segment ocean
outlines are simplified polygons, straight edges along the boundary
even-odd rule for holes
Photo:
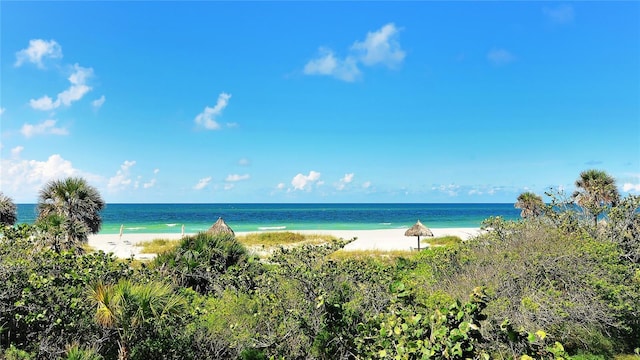
[[[273,204],[108,204],[101,214],[103,222],[100,234],[117,234],[122,224],[127,233],[181,233],[183,224],[185,233],[191,233],[207,230],[221,216],[234,231],[305,230],[365,230],[407,228],[412,226],[418,219],[429,228],[480,227],[483,220],[492,216],[500,216],[506,219],[518,219],[520,211],[511,204]],[[18,223],[34,223],[36,216],[36,204],[17,204]]]

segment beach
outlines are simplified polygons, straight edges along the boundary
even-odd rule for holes
[[[346,240],[358,238],[346,246],[344,250],[411,250],[417,247],[417,238],[404,236],[405,229],[384,229],[380,230],[298,230],[293,232],[304,234],[328,234]],[[143,260],[153,258],[154,254],[141,254],[138,244],[155,239],[161,239],[178,240],[183,236],[178,233],[162,233],[158,234],[138,233],[133,234],[124,232],[121,236],[117,234],[98,234],[89,236],[89,245],[94,249],[112,253],[119,258],[128,258],[132,256],[136,259]],[[458,236],[465,241],[481,232],[480,228],[431,228],[435,238],[449,235]],[[241,236],[251,232],[236,232],[236,236]],[[192,234],[184,234],[187,236]]]

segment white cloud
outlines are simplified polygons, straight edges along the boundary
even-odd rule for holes
[[[156,185],[156,179],[154,178],[149,181],[150,182],[143,183],[143,188],[148,189],[146,188],[150,188]]]
[[[356,80],[361,74],[356,61],[353,57],[348,57],[344,59],[337,59],[332,51],[328,49],[322,48],[319,51],[321,55],[317,58],[309,61],[305,66],[303,72],[308,75],[321,75],[332,76],[343,81],[352,82]]]
[[[62,158],[59,154],[53,154],[45,161],[15,159],[2,159],[0,169],[1,174],[0,179],[0,187],[16,201],[20,201],[33,202],[37,196],[38,191],[49,181],[56,179],[72,176],[81,176],[91,178],[95,178],[95,176],[88,174],[82,174],[79,170],[74,168],[71,162]],[[22,147],[12,148],[12,154],[18,155],[22,151]]]
[[[30,101],[30,105],[33,109],[45,111],[51,110],[59,106],[59,103],[58,105],[54,104],[53,99],[46,95],[36,100],[32,99]]]
[[[74,64],[72,74],[67,78],[71,84],[69,88],[59,93],[55,101],[53,99],[46,95],[36,100],[32,99],[30,101],[30,105],[33,109],[46,111],[58,108],[62,105],[69,106],[74,102],[80,100],[85,94],[89,92],[92,88],[86,84],[87,79],[93,76],[93,69],[81,67],[77,64]]]
[[[21,66],[23,63],[28,62],[35,64],[40,68],[44,68],[42,61],[45,58],[62,58],[62,50],[60,45],[54,40],[47,41],[40,39],[34,39],[29,41],[29,47],[21,50],[16,53],[16,61],[14,65],[17,67]]]
[[[555,23],[560,24],[564,24],[571,23],[574,19],[574,11],[572,6],[568,5],[563,5],[553,8],[546,8],[548,7],[543,8],[543,12],[548,19]]]
[[[4,114],[4,113],[6,109],[4,107],[0,107],[0,115]]]
[[[80,66],[76,63],[74,66],[74,72],[70,75],[68,79],[71,84],[70,88],[58,94],[57,102],[60,102],[66,106],[70,106],[72,102],[79,100],[88,92],[92,89],[88,86],[86,84],[87,79],[93,76],[93,68],[85,68]]]
[[[377,31],[368,33],[366,39],[362,42],[355,42],[352,46],[352,50],[357,53],[360,61],[365,65],[369,66],[381,64],[391,68],[394,68],[401,64],[406,55],[400,46],[397,40],[398,34],[398,30],[392,22],[385,25]]]
[[[153,178],[147,182],[144,182],[142,186],[143,186],[144,189],[147,189],[152,187],[156,185],[157,180],[155,177]],[[154,176],[158,174],[160,170],[157,168],[156,167],[153,171]],[[135,187],[137,188],[138,186],[137,181]],[[138,176],[138,179],[141,179],[141,176]]]
[[[248,174],[238,175],[240,174],[230,174],[226,177],[225,181],[228,182],[235,182],[244,180],[248,180],[250,177],[250,175]]]
[[[339,182],[336,186],[336,189],[340,191],[343,190],[346,186],[348,184],[352,182],[354,177],[354,173],[347,173],[349,174],[345,174],[343,178],[341,178]]]
[[[363,183],[362,186],[365,190],[366,189],[370,188],[372,184],[371,183],[370,181],[367,181]]]
[[[282,190],[287,186],[283,183],[279,183],[276,187],[277,189]]]
[[[459,185],[451,184],[447,185],[443,185],[437,186],[432,187],[432,190],[435,190],[446,194],[453,197],[458,195],[458,190],[459,192],[460,187]]]
[[[101,97],[97,99],[92,101],[91,104],[94,109],[98,109],[105,103],[106,99],[104,95],[101,96]]]
[[[393,23],[385,25],[377,31],[369,32],[364,41],[357,41],[350,47],[348,55],[343,59],[336,56],[333,50],[322,47],[319,50],[319,56],[307,62],[302,72],[307,75],[318,75],[331,76],[344,81],[351,82],[356,80],[361,76],[361,72],[358,66],[359,63],[366,66],[372,66],[380,64],[384,65],[390,68],[397,68],[402,62],[406,55],[401,48],[397,39],[398,30]]]
[[[348,173],[350,174],[345,174],[345,176],[340,180],[345,183],[350,183],[352,182],[354,177],[354,173]]]
[[[110,178],[107,185],[107,190],[114,192],[122,190],[131,185],[132,181],[130,177],[130,173],[129,169],[136,164],[136,161],[125,160],[116,173],[116,175]]]
[[[22,146],[17,146],[11,149],[11,153],[12,157],[17,158],[18,158],[24,149],[24,147]]]
[[[631,183],[624,183],[622,187],[622,188],[624,192],[633,193],[640,193],[640,183],[635,183],[637,184]]]
[[[304,175],[300,173],[295,176],[294,177],[291,182],[293,186],[294,190],[310,190],[312,184],[318,181],[320,177],[320,173],[312,170],[308,175]]]
[[[245,158],[242,158],[238,161],[238,165],[243,166],[249,166],[250,164],[250,163],[249,159]]]
[[[56,123],[56,120],[49,119],[39,124],[34,125],[30,124],[24,124],[21,129],[21,133],[27,138],[31,137],[35,135],[44,134],[63,135],[67,135],[68,133],[67,129],[63,128],[55,127]]]
[[[230,190],[234,188],[235,186],[235,184],[230,183],[226,183],[223,188],[225,190]]]
[[[304,73],[312,75],[314,74],[323,75],[330,75],[334,72],[338,65],[338,61],[335,57],[333,52],[329,49],[324,48],[320,48],[319,51],[321,56],[313,60],[311,60],[305,65],[304,69]]]
[[[504,65],[509,63],[515,60],[515,56],[507,50],[503,49],[492,49],[487,55],[488,60],[495,65]]]
[[[192,188],[196,190],[201,190],[205,188],[210,182],[212,179],[212,177],[207,177],[199,180],[197,184]]]
[[[199,114],[195,117],[195,123],[207,129],[212,130],[216,130],[220,128],[219,124],[215,119],[220,116],[228,104],[231,95],[223,92],[218,97],[216,105],[213,108],[206,106],[203,112]]]

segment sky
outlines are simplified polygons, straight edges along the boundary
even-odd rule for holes
[[[599,168],[614,177],[622,195],[640,194],[640,2],[334,2],[26,2],[2,1],[0,5],[0,104],[1,191],[18,203],[36,203],[39,191],[48,181],[78,175],[97,188],[107,203],[407,203],[511,203],[525,190],[541,194],[553,188],[570,194],[581,171]]]

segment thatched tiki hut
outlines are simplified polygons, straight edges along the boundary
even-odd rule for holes
[[[229,234],[233,236],[235,236],[234,232],[225,222],[222,218],[223,217],[219,217],[219,218],[207,231],[207,233],[216,235],[221,234]]]
[[[418,240],[418,250],[420,250],[420,236],[433,236],[433,235],[432,231],[425,226],[418,220],[414,225],[405,232],[405,236],[417,236]]]

